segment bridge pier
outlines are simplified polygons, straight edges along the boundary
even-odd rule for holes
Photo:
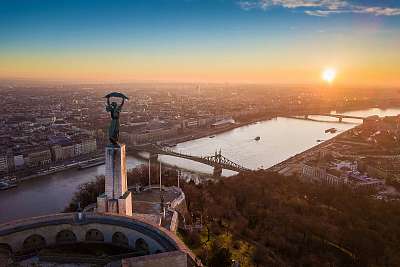
[[[222,175],[222,167],[220,166],[214,166],[213,175],[215,177],[221,177]]]
[[[157,163],[158,159],[158,154],[150,152],[149,158],[150,160],[150,164],[154,164]]]
[[[363,122],[366,118],[360,116],[356,116],[341,114],[332,114],[328,113],[330,114],[314,114],[312,115],[323,116],[337,118],[339,122],[343,122],[343,119],[356,119],[363,120]],[[307,119],[307,116],[309,115],[305,115],[305,119]]]

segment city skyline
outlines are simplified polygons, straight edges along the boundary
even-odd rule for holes
[[[0,10],[3,14],[0,20],[0,79],[22,79],[105,82],[160,81],[187,82],[230,82],[327,85],[322,78],[324,69],[334,69],[338,74],[330,86],[379,86],[400,87],[400,57],[397,48],[400,38],[400,4],[395,1],[293,0],[227,1],[169,1],[50,1],[3,1]]]

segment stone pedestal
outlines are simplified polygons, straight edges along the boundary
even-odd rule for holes
[[[105,193],[97,198],[97,212],[105,212],[126,215],[132,215],[132,195],[127,188],[127,178],[126,159],[125,144],[118,144],[116,145],[110,144],[106,146],[105,159]]]
[[[105,194],[103,194],[97,197],[97,204],[96,211],[100,213],[104,213],[108,211],[108,205],[107,196],[106,198]]]
[[[126,157],[125,144],[121,144],[115,145],[111,144],[106,146],[105,163],[105,192],[106,196],[110,199],[117,199],[123,195],[127,190],[127,180]]]
[[[129,191],[128,190],[125,194],[118,199],[118,208],[119,214],[127,215],[131,216],[133,212],[132,204],[132,193]]]

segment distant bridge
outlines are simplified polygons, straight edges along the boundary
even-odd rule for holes
[[[185,154],[173,151],[173,150],[162,147],[156,145],[152,145],[143,150],[151,153],[152,154],[158,154],[172,156],[187,159],[205,164],[214,167],[214,175],[220,176],[222,172],[222,169],[225,169],[238,172],[248,172],[252,171],[252,170],[242,166],[226,158],[222,155],[221,150],[219,152],[215,152],[215,154],[211,156],[204,156],[204,157]]]
[[[357,119],[365,121],[366,117],[356,116],[347,115],[339,114],[334,114],[324,113],[318,114],[318,113],[316,114],[308,114],[303,116],[305,117],[303,118],[308,119],[308,116],[314,115],[317,116],[321,116],[337,118],[339,119],[339,122],[343,122],[341,121],[346,118],[351,119]]]

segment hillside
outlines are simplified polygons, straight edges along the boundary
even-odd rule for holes
[[[193,184],[186,184],[184,190],[186,194],[189,211],[196,217],[201,218],[204,227],[200,233],[187,231],[182,232],[183,239],[208,266],[230,266],[232,259],[240,262],[242,266],[400,266],[400,203],[379,201],[361,193],[356,193],[345,188],[338,188],[300,182],[296,177],[282,177],[273,173],[261,171],[258,172],[226,178],[216,183],[210,183],[197,186]]]

